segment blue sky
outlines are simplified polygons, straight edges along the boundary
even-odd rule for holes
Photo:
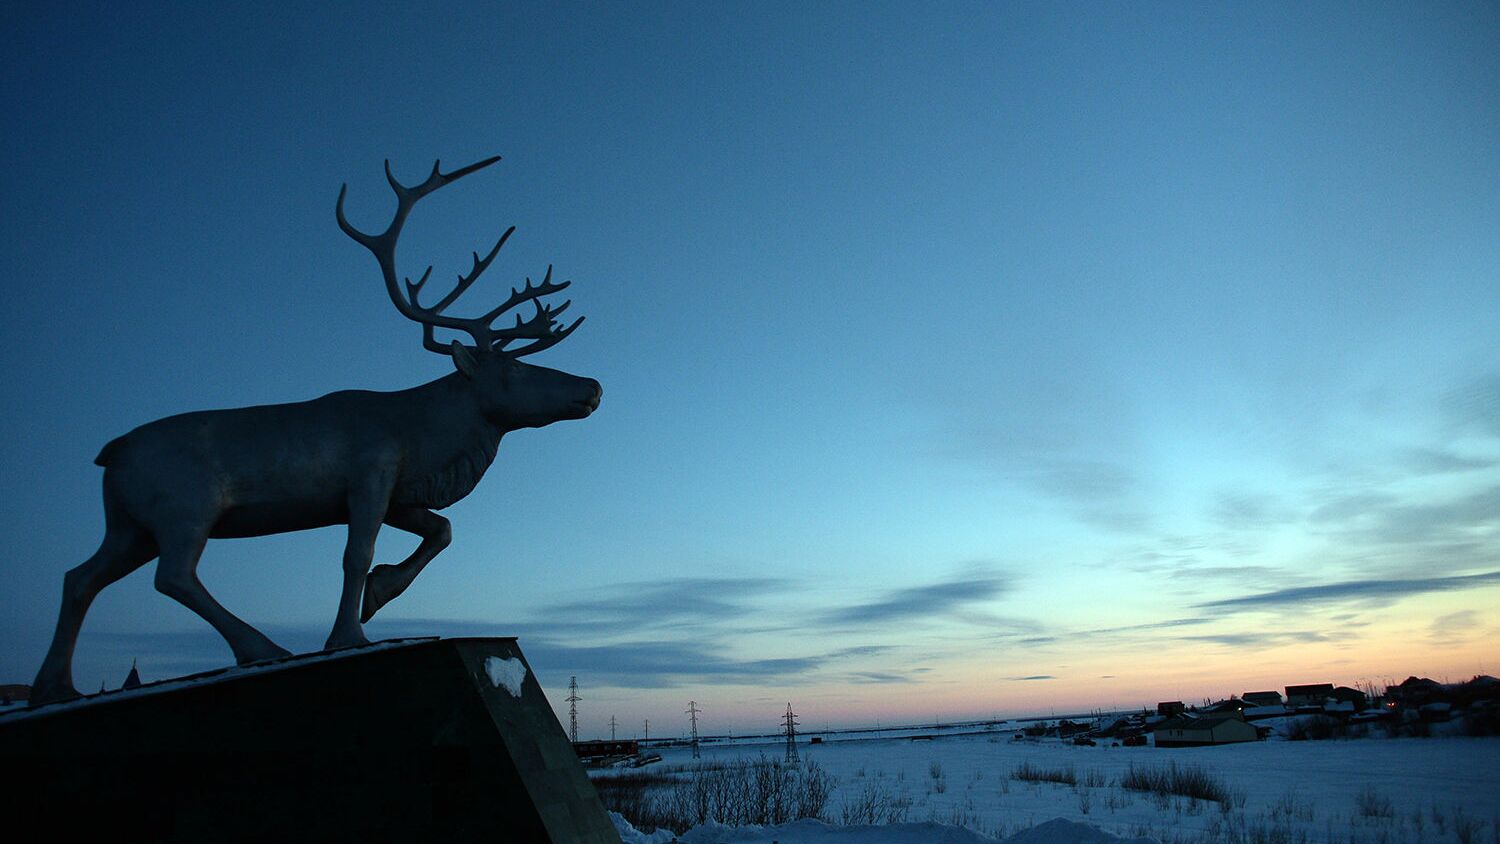
[[[585,733],[648,719],[670,732],[695,698],[710,730],[773,728],[788,699],[811,725],[1143,704],[1303,682],[1491,672],[1500,618],[1500,149],[1500,11],[1481,5],[938,4],[891,4],[337,5],[200,10],[186,5],[42,6],[16,11],[4,63],[0,267],[7,279],[0,461],[11,488],[0,521],[11,540],[0,603],[0,680],[28,681],[47,646],[63,572],[89,556],[102,533],[96,449],[137,425],[180,411],[305,399],[343,388],[403,389],[449,371],[386,299],[373,261],[334,226],[333,201],[345,181],[353,223],[377,230],[392,208],[381,160],[407,181],[498,153],[504,161],[423,201],[402,238],[403,272],[448,280],[510,224],[519,228],[471,299],[476,312],[552,262],[588,323],[536,362],[600,379],[605,401],[594,418],[511,435],[479,490],[449,510],[456,543],[367,628],[370,635],[517,635],[552,697],[579,675]],[[342,532],[334,530],[210,544],[199,573],[223,603],[294,650],[320,646],[337,600]],[[149,567],[104,592],[90,614],[77,659],[80,687],[119,683],[133,657],[155,678],[226,663],[230,652],[198,618],[152,589]],[[376,559],[393,562],[415,542],[388,529]]]

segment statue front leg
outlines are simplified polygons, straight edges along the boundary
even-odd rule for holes
[[[398,596],[411,584],[427,563],[451,543],[451,527],[447,519],[425,508],[417,507],[393,507],[386,515],[384,523],[419,536],[422,541],[412,554],[397,565],[378,565],[366,577],[360,619],[361,623],[367,622],[380,608]]]
[[[343,585],[334,625],[325,645],[326,650],[368,644],[360,622],[361,599],[372,560],[376,538],[385,515],[394,478],[394,471],[383,470],[375,472],[349,495],[349,533],[343,557]]]

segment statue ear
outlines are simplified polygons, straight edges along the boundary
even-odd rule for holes
[[[450,347],[451,353],[456,369],[466,377],[472,380],[475,376],[477,362],[468,348],[457,340],[453,340]]]

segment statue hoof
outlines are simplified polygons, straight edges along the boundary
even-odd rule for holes
[[[374,567],[367,575],[361,604],[360,623],[366,622],[398,593],[388,594],[387,583],[393,579],[397,571],[396,566],[382,564]]]
[[[365,646],[371,644],[360,630],[352,634],[342,635],[331,635],[325,643],[324,650],[334,650]]]
[[[237,658],[236,663],[241,666],[272,661],[287,658],[293,656],[292,652],[282,647],[271,644],[268,648],[246,655],[242,658]]]
[[[33,685],[29,698],[28,707],[35,707],[55,703],[60,703],[78,699],[83,696],[69,682],[53,685]]]

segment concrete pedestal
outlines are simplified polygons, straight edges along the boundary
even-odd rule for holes
[[[514,638],[408,640],[212,673],[0,716],[0,765],[4,765],[9,828],[41,830],[47,840],[70,840],[78,835],[107,834],[111,840],[188,841],[477,841],[617,844],[619,839]]]

